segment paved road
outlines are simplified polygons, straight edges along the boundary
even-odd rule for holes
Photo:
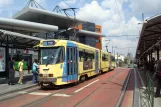
[[[130,69],[120,68],[116,68],[116,69],[112,71],[88,80],[75,86],[66,86],[60,89],[52,89],[40,90],[40,89],[32,91],[33,92],[26,90],[17,93],[22,93],[24,94],[4,101],[0,101],[0,107],[18,107],[22,106],[39,107],[115,107],[119,100],[123,92],[123,86],[125,86],[125,80],[127,79]],[[133,73],[131,73],[129,81],[128,80],[127,90],[125,93],[125,95],[121,101],[122,107],[132,107],[133,97],[134,82],[134,78]]]

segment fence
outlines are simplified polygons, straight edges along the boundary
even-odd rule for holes
[[[145,71],[146,77],[145,84],[146,86],[141,88],[140,91],[141,106],[142,107],[154,107],[154,82],[150,73],[147,71],[146,73]]]

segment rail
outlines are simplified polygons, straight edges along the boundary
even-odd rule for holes
[[[142,107],[154,107],[154,82],[151,75],[147,70],[145,73],[146,75],[145,85],[147,86],[141,88],[140,91],[141,106]]]

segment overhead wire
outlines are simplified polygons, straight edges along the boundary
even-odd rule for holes
[[[68,3],[67,3],[63,0],[61,1],[63,2],[70,8],[71,8]],[[80,17],[83,19],[84,19],[81,15]],[[76,12],[76,11],[75,10],[75,12]]]

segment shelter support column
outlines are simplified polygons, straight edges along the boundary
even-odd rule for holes
[[[15,49],[11,48],[11,58],[13,58],[14,54],[14,50]]]
[[[159,60],[159,48],[157,48],[157,60]]]
[[[149,59],[148,63],[149,62],[150,64],[150,53],[148,53]]]
[[[6,77],[9,77],[9,50],[8,39],[8,35],[5,36],[7,36],[6,47]]]
[[[153,51],[151,51],[150,54],[150,62],[152,62],[152,55]]]

